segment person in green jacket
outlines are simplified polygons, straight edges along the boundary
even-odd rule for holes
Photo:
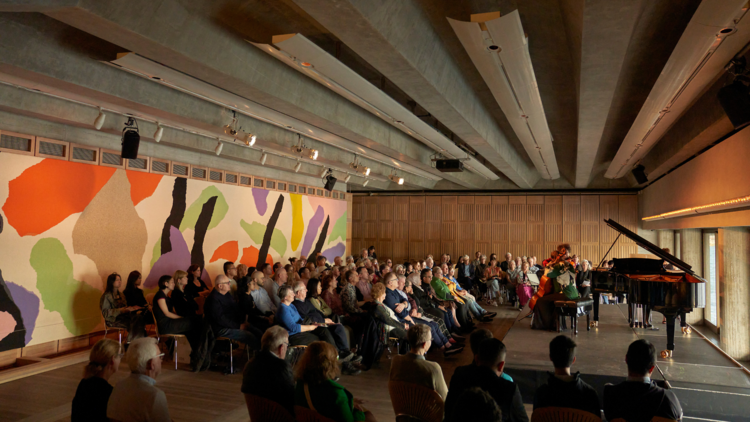
[[[297,380],[295,391],[295,405],[310,409],[337,422],[377,421],[371,412],[362,407],[362,401],[354,398],[351,393],[335,381],[341,372],[337,361],[338,351],[327,342],[318,341],[309,344],[296,366],[295,373]]]

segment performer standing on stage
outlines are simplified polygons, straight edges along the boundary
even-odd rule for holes
[[[553,293],[543,295],[537,300],[533,309],[534,317],[532,328],[536,329],[555,330],[557,318],[554,302],[560,300],[577,299],[579,295],[575,285],[576,270],[570,256],[570,244],[562,244],[557,247],[557,256],[549,261],[545,268],[546,283],[552,283]]]

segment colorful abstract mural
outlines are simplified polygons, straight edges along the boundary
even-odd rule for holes
[[[10,154],[0,154],[0,325],[0,351],[86,334],[103,327],[98,305],[107,275],[117,271],[125,279],[130,271],[137,270],[143,274],[144,290],[155,291],[159,277],[198,263],[203,269],[203,279],[210,283],[222,270],[223,263],[232,260],[252,267],[264,262],[285,261],[290,257],[320,252],[331,260],[345,253],[347,204],[343,201],[152,174],[71,162]]]

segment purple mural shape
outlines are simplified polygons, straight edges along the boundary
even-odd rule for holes
[[[33,293],[23,287],[12,282],[6,281],[6,285],[14,301],[20,310],[26,330],[25,335],[25,344],[28,344],[31,340],[36,320],[39,314],[40,299]]]
[[[260,189],[252,188],[252,193],[257,210],[261,216],[264,216],[268,208],[267,203],[267,198],[269,191],[264,189]]]
[[[322,252],[322,255],[326,257],[329,262],[333,262],[334,258],[337,256],[343,257],[346,249],[345,244],[339,242],[338,244]]]
[[[170,236],[169,241],[171,245],[171,251],[160,256],[152,268],[144,283],[144,288],[155,288],[158,284],[158,279],[163,275],[172,275],[175,271],[180,270],[185,271],[191,264],[191,254],[183,237],[178,228],[172,226],[170,229]]]
[[[307,257],[309,251],[313,244],[315,240],[317,232],[320,226],[323,222],[324,216],[324,212],[322,206],[318,206],[315,213],[308,223],[308,228],[304,238],[303,246],[300,253]]]

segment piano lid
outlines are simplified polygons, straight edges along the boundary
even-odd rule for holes
[[[662,249],[643,238],[611,219],[605,219],[604,222],[609,226],[623,235],[627,237],[643,248],[665,261],[670,263],[681,270],[691,275],[695,275],[691,268],[691,266],[672,255],[663,251]]]

